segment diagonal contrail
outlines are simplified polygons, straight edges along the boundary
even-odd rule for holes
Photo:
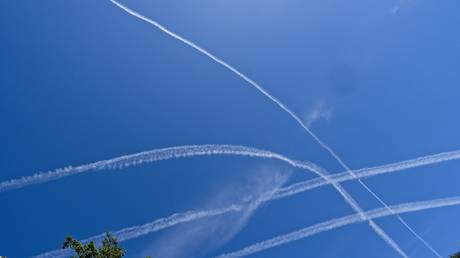
[[[305,238],[313,235],[332,230],[337,228],[356,223],[364,222],[364,221],[359,214],[355,214],[331,220],[308,227],[264,241],[254,244],[234,252],[218,256],[215,258],[233,258],[242,257],[269,249],[278,246]],[[450,206],[460,205],[460,196],[455,197],[419,202],[412,202],[398,205],[390,206],[391,211],[385,207],[383,208],[376,209],[366,212],[368,218],[375,219],[396,214],[398,214],[419,211]]]
[[[307,169],[314,165],[306,165],[310,163],[292,160],[285,157],[283,155],[263,150],[241,146],[221,145],[199,145],[195,146],[182,146],[153,150],[120,157],[109,160],[101,161],[73,168],[80,173],[86,169],[96,170],[127,167],[144,163],[170,159],[206,155],[240,155],[264,158],[273,158],[281,160],[288,163],[297,168]],[[225,209],[219,209],[208,211],[193,211],[175,214],[144,225],[130,228],[115,232],[118,238],[124,241],[182,223],[239,210],[239,206],[232,206]],[[354,171],[357,177],[361,178],[374,176],[386,173],[393,173],[406,170],[412,168],[453,160],[460,159],[460,151],[451,151],[417,158],[376,167],[366,168]],[[262,201],[266,202],[284,198],[326,185],[331,184],[323,178],[319,177],[314,179],[308,180],[279,189],[274,195]],[[342,172],[331,176],[331,180],[339,183],[355,179],[348,172]],[[39,179],[40,182],[46,181],[42,178],[53,173],[48,172],[40,175],[36,175],[29,178]],[[57,251],[49,252],[46,257],[55,257],[55,255],[62,254],[62,249]],[[87,241],[102,239],[104,235],[101,235],[84,240]],[[55,179],[58,177],[53,175],[52,178]],[[64,169],[60,169],[57,171],[64,171]],[[64,176],[62,173],[58,176]]]
[[[212,209],[197,211],[189,211],[181,213],[176,213],[165,218],[161,218],[143,225],[130,227],[119,230],[112,233],[120,242],[126,241],[132,239],[181,224],[197,220],[218,216],[229,213],[236,212],[246,211],[242,216],[247,216],[252,213],[261,205],[272,199],[273,196],[277,194],[281,185],[286,181],[287,177],[277,179],[279,179],[270,189],[266,190],[255,196],[253,195],[246,196],[243,202],[237,205],[231,205],[225,208]],[[48,258],[67,257],[72,255],[72,250],[65,249],[51,251],[35,256],[35,258]],[[97,245],[100,245],[106,234],[104,233],[82,240],[83,243],[88,243],[92,241]]]
[[[227,208],[199,211],[192,211],[181,213],[177,213],[165,218],[161,218],[149,223],[144,224],[140,226],[128,227],[111,233],[121,242],[136,238],[150,233],[158,231],[180,224],[196,220],[217,216],[231,212],[237,212],[242,209],[242,205],[233,205]],[[67,249],[65,250],[59,249],[35,256],[36,258],[69,257],[72,253],[72,251]],[[105,233],[88,238],[81,242],[86,243],[93,241],[96,243],[100,243],[105,237]]]
[[[148,23],[156,27],[168,35],[176,39],[193,48],[229,70],[254,87],[261,93],[277,105],[288,114],[323,148],[328,151],[335,160],[338,161],[343,168],[352,175],[356,177],[351,170],[334,151],[333,149],[326,144],[308,128],[308,127],[297,115],[278,99],[272,95],[256,82],[232,66],[203,48],[171,31],[159,23],[133,10],[114,0],[109,0],[114,4],[131,15]],[[407,257],[398,246],[384,232],[381,228],[373,222],[369,223],[373,229],[378,234],[398,252],[404,257]],[[334,188],[344,197],[349,205],[357,212],[362,213],[361,209],[351,196],[347,193],[343,187],[333,184]],[[418,234],[399,216],[397,216],[404,226],[410,230],[417,238],[440,258],[439,254]],[[356,178],[363,187],[375,198],[388,209],[390,209],[388,205],[373,191],[363,182],[360,179]]]
[[[165,218],[161,218],[143,225],[128,227],[111,233],[121,242],[127,241],[133,239],[184,223],[221,215],[232,212],[240,212],[244,205],[232,205],[224,208],[200,211],[190,211],[181,213],[177,213]],[[239,257],[262,251],[271,248],[290,242],[298,240],[306,237],[353,223],[363,222],[360,216],[357,214],[336,219],[321,223],[287,234],[265,241],[250,246],[230,254],[223,255],[218,257]],[[428,209],[438,208],[460,204],[460,197],[440,199],[422,202],[414,202],[392,206],[393,210],[399,213],[410,212]],[[71,254],[71,250],[65,250],[59,249],[34,256],[37,258],[51,258],[66,257]],[[381,208],[367,212],[368,217],[374,218],[393,215],[386,208]],[[286,197],[290,195],[283,194],[289,187],[280,189],[277,193],[265,199],[257,200],[260,202],[265,202]],[[105,233],[82,240],[83,244],[92,241],[99,244],[105,236]],[[298,193],[291,192],[291,195]]]
[[[293,160],[282,155],[268,151],[243,146],[221,145],[193,145],[191,146],[181,146],[152,150],[96,162],[76,167],[69,167],[48,172],[36,174],[32,176],[12,180],[0,183],[0,192],[14,189],[58,179],[64,177],[86,172],[127,167],[146,163],[178,158],[208,155],[237,155],[253,157],[277,159],[287,163],[295,167],[309,170],[317,166],[311,163]],[[225,209],[219,209],[208,211],[193,211],[175,214],[166,218],[159,219],[153,222],[140,226],[129,228],[115,232],[118,238],[124,241],[157,231],[177,224],[240,210],[236,205]],[[369,177],[388,173],[393,173],[406,170],[412,168],[460,159],[460,151],[451,151],[417,158],[409,160],[388,164],[382,166],[360,169],[355,171],[356,177],[361,178]],[[355,179],[353,176],[346,172],[330,175],[330,182],[320,177],[294,184],[290,186],[279,189],[274,195],[267,199],[263,200],[265,202],[284,198],[323,186],[328,185],[333,181],[339,183]],[[47,253],[45,257],[60,257],[67,252],[61,250],[57,250]],[[103,238],[103,234],[84,241],[97,241]]]

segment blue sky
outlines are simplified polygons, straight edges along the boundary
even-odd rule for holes
[[[151,149],[188,144],[239,144],[271,150],[296,159],[312,161],[334,173],[344,170],[288,116],[242,80],[195,51],[121,11],[108,1],[4,1],[0,2],[0,113],[2,120],[0,128],[0,181],[71,165],[77,165]],[[454,26],[460,22],[458,2],[454,1],[355,1],[351,4],[339,1],[210,1],[151,1],[131,0],[123,3],[156,20],[214,53],[258,82],[306,121],[318,110],[324,115],[311,123],[311,129],[343,158],[351,168],[369,167],[460,148],[458,111],[460,54],[460,37]],[[288,184],[313,177],[278,162],[250,158],[213,156],[174,160],[133,167],[128,169],[86,174],[0,194],[0,255],[27,257],[58,248],[66,235],[84,238],[107,231],[145,223],[178,212],[229,204],[261,189],[278,184],[278,174],[289,175]],[[331,187],[324,187],[262,206],[249,216],[226,217],[186,224],[124,243],[130,258],[148,254],[175,257],[208,257],[230,251],[304,227],[354,212]],[[254,257],[398,257],[395,253],[363,222],[258,253]],[[389,204],[455,196],[460,194],[458,186],[460,163],[455,161],[367,179],[366,183]],[[444,256],[460,249],[458,237],[460,206],[403,215],[407,222]],[[434,257],[393,217],[376,220],[411,257]],[[381,206],[354,181],[343,184],[365,210]]]

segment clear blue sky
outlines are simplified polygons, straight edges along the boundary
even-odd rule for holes
[[[188,144],[241,144],[276,151],[293,158],[312,161],[334,173],[342,171],[338,164],[285,114],[242,80],[195,51],[121,11],[108,1],[28,1],[0,1],[0,181],[61,167],[80,164],[156,148]],[[206,48],[253,78],[307,121],[315,110],[324,115],[311,123],[311,128],[353,168],[367,167],[460,148],[458,111],[460,107],[460,35],[458,31],[460,6],[456,0],[436,1],[406,0],[399,1],[318,1],[206,0],[197,2],[180,0],[162,1],[131,0],[124,3]],[[237,157],[200,157],[168,161],[118,170],[83,175],[0,194],[0,256],[27,257],[60,247],[66,234],[84,238],[103,232],[140,224],[178,212],[227,204],[253,191],[252,187],[280,173],[293,173],[287,184],[312,177],[278,162]],[[264,205],[248,220],[233,217],[187,224],[124,243],[130,258],[148,254],[166,257],[208,257],[241,248],[253,243],[353,212],[330,186]],[[252,257],[398,257],[364,222],[258,253]],[[364,180],[388,203],[392,204],[460,195],[460,162],[450,162]],[[460,249],[460,206],[402,215],[430,243],[445,256]],[[394,218],[376,220],[412,257],[434,257]],[[354,181],[343,184],[366,210],[379,207],[378,203]]]

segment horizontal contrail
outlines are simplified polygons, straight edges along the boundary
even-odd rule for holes
[[[46,172],[42,172],[32,175],[6,181],[0,183],[0,192],[10,191],[32,185],[39,184],[78,174],[109,169],[119,169],[137,165],[165,160],[197,156],[216,155],[226,155],[256,157],[280,160],[286,162],[295,167],[313,171],[321,170],[318,166],[308,161],[294,161],[280,154],[264,150],[244,146],[232,145],[186,145],[180,146],[157,149],[118,157],[111,159],[99,161],[75,167],[70,166]]]
[[[331,220],[308,227],[261,242],[249,246],[240,250],[230,253],[218,256],[215,258],[232,258],[241,257],[256,253],[278,246],[305,238],[317,234],[355,223],[365,222],[360,215],[356,214],[357,215],[351,215]],[[387,209],[386,207],[372,210],[366,213],[367,217],[373,219],[394,215],[393,213],[398,214],[419,211],[429,209],[440,208],[449,206],[460,205],[460,196],[451,198],[437,199],[428,201],[407,203],[398,205],[390,206],[391,210]]]
[[[46,172],[37,173],[33,175],[15,179],[8,180],[0,183],[0,192],[10,191],[32,185],[44,183],[51,181],[78,174],[108,169],[114,169],[123,168],[148,163],[178,158],[213,155],[228,155],[243,156],[276,159],[287,163],[295,167],[310,170],[319,168],[311,162],[293,160],[283,155],[269,151],[244,146],[230,145],[208,145],[189,145],[156,149],[95,162],[74,167],[70,166]],[[396,172],[412,168],[460,159],[460,150],[455,151],[446,152],[379,166],[354,170],[356,177],[360,178],[369,177],[381,174]],[[328,184],[328,182],[322,178],[316,178],[297,185],[298,188],[306,187],[310,189]],[[329,175],[330,180],[340,182],[356,179],[353,176],[346,172]]]

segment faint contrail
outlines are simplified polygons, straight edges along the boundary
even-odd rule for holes
[[[131,15],[148,23],[151,24],[165,33],[191,47],[213,60],[235,74],[254,87],[260,92],[276,104],[296,121],[319,145],[330,153],[332,157],[338,161],[343,168],[352,175],[356,177],[351,170],[335,152],[333,149],[326,144],[308,128],[308,127],[297,115],[278,99],[272,95],[256,82],[235,68],[216,56],[189,40],[184,38],[168,29],[157,22],[133,10],[114,0],[109,0],[114,4]],[[339,192],[355,210],[359,212],[356,208],[360,209],[358,205],[345,190],[342,186],[333,185]],[[356,178],[363,187],[375,198],[383,205],[389,209],[388,205],[373,191],[363,182],[360,179]],[[397,216],[402,223],[407,228],[431,250],[435,250],[424,240],[399,216]],[[394,247],[398,247],[387,235],[386,237],[382,235],[383,239],[392,245]],[[378,234],[384,230],[378,229],[378,227],[375,223],[371,222],[370,225]],[[399,248],[395,248],[404,258],[405,256]],[[434,252],[437,256],[441,258],[437,252]]]
[[[218,256],[215,258],[233,258],[246,256],[252,254],[291,242],[295,241],[320,233],[355,223],[364,222],[364,221],[359,214],[355,214],[331,220],[308,227],[261,242],[249,246],[240,250],[230,253]],[[374,219],[392,215],[411,212],[457,205],[460,205],[460,196],[450,198],[438,199],[420,202],[414,202],[391,206],[390,205],[391,211],[385,207],[372,210],[365,213],[369,218]]]
[[[223,208],[199,211],[189,211],[181,213],[176,213],[165,218],[161,218],[149,223],[138,226],[129,227],[111,233],[121,242],[136,238],[148,234],[184,223],[225,214],[232,212],[239,212],[244,209],[250,213],[254,212],[260,205],[272,199],[272,197],[278,193],[278,188],[284,183],[287,178],[285,178],[276,183],[273,189],[263,192],[258,196],[248,196],[243,203],[236,205],[230,205],[229,207]],[[35,256],[35,258],[51,258],[66,257],[72,254],[72,251],[68,249],[59,249]],[[107,234],[104,233],[82,240],[83,243],[88,243],[92,241],[98,245],[99,245]]]
[[[167,228],[180,224],[201,219],[220,215],[231,212],[239,212],[244,207],[241,205],[233,205],[227,208],[209,210],[199,211],[192,211],[174,214],[166,218],[161,218],[149,223],[144,224],[139,226],[131,227],[116,231],[112,233],[116,238],[121,242],[125,241]],[[37,258],[66,257],[72,254],[72,251],[67,249],[59,249],[35,256]],[[82,241],[84,244],[94,240],[95,243],[100,243],[105,236],[105,233],[91,237]]]

